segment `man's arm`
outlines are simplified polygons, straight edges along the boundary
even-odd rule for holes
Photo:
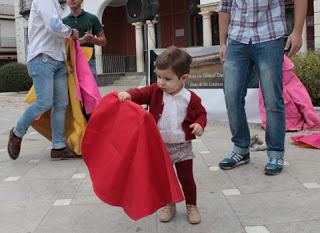
[[[59,36],[64,38],[70,36],[72,33],[72,29],[68,26],[62,23],[61,19],[59,17],[58,10],[57,10],[55,5],[54,5],[53,1],[37,1],[36,9],[39,13],[47,29]]]
[[[219,33],[220,47],[219,54],[221,62],[224,63],[225,55],[227,48],[227,40],[228,30],[230,22],[230,16],[233,0],[220,0],[219,11]]]
[[[80,42],[81,44],[88,43],[94,44],[100,46],[105,46],[106,42],[106,40],[103,27],[100,22],[98,18],[99,17],[94,16],[91,20],[92,24],[92,32],[90,33],[85,33],[85,34],[80,40]]]
[[[93,41],[94,41],[94,44],[101,46],[105,46],[106,44],[106,40],[105,36],[104,31],[100,31],[102,32],[98,32],[96,35],[96,36]]]
[[[297,53],[301,47],[302,45],[302,33],[305,20],[307,11],[308,1],[306,0],[294,0],[295,8],[295,16],[293,32],[291,34],[288,38],[285,48],[285,50],[290,48],[290,50],[288,54],[289,57]]]
[[[104,46],[106,43],[106,39],[103,31],[96,33],[96,36],[95,36],[90,33],[88,33],[86,32],[84,36],[79,39],[81,45],[82,44],[89,43],[101,46]]]
[[[221,62],[224,63],[226,50],[227,50],[227,39],[228,29],[230,21],[230,14],[226,12],[220,12],[219,15],[219,31],[220,47],[219,54]]]

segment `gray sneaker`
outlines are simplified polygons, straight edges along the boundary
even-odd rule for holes
[[[284,162],[283,158],[269,158],[269,160],[265,167],[265,175],[275,175],[280,174],[283,169],[284,163]]]

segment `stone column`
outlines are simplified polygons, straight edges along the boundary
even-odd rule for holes
[[[101,74],[103,73],[103,69],[102,54],[102,47],[100,46],[95,46],[95,50],[96,64],[96,68],[97,74]]]
[[[202,15],[203,25],[203,46],[208,47],[208,46],[212,46],[212,29],[211,16],[211,12],[207,10],[202,11],[202,8],[201,11],[199,14]]]
[[[143,23],[141,22],[135,22],[137,23],[132,23],[132,24],[135,28],[136,49],[136,58],[137,72],[144,72],[144,59],[143,42]]]
[[[20,12],[20,2],[19,0],[15,0],[14,2],[15,16],[15,24],[16,36],[15,34],[16,40],[17,58],[18,62],[22,63],[26,63],[26,53],[27,49],[26,32],[26,28],[28,27],[28,23],[26,19],[21,16],[19,12]]]
[[[320,48],[320,0],[314,0],[314,37],[315,49]]]
[[[146,23],[147,23],[148,33],[148,49],[151,49],[156,48],[156,41],[155,28],[155,24],[158,22],[154,20],[150,21],[152,20],[147,20]]]
[[[198,5],[198,9],[199,7],[201,12],[198,14],[202,15],[203,23],[203,46],[207,47],[208,46],[212,46],[212,26],[211,15],[215,12],[216,12],[219,6],[219,0],[213,0],[211,1],[200,1],[201,3],[202,4]],[[208,3],[202,3],[204,2],[210,2]]]

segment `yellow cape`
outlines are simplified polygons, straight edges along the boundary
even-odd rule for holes
[[[65,127],[66,142],[70,149],[72,149],[76,154],[81,155],[81,146],[83,137],[87,124],[87,122],[82,112],[82,108],[81,103],[76,97],[76,75],[74,57],[75,59],[75,50],[72,39],[67,39],[66,42],[67,59],[66,62],[68,73],[68,81],[69,101],[68,110],[67,108]],[[52,139],[50,119],[50,110],[45,113],[37,120],[33,122],[32,127],[49,140]],[[36,95],[33,85],[27,95],[25,99],[25,103],[32,104],[36,99]],[[88,61],[91,57],[93,52],[93,48],[86,47],[82,49]]]

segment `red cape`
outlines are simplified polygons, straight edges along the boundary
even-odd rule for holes
[[[128,216],[134,220],[137,220],[153,213],[160,208],[168,203],[176,203],[184,200],[183,195],[166,148],[164,144],[153,116],[146,111],[140,106],[130,101],[120,103],[116,93],[111,93],[103,98],[101,102],[95,110],[89,121],[83,141],[82,148],[83,158],[88,167],[96,195],[103,201],[111,205],[122,207]]]

